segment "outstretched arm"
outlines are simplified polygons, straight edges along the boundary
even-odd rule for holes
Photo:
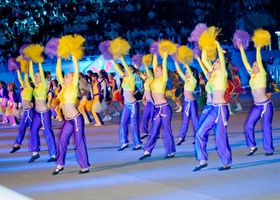
[[[217,49],[220,63],[220,67],[222,71],[226,71],[225,59],[224,54],[219,42],[217,41],[215,41],[216,45],[217,45]]]
[[[29,61],[29,74],[31,79],[35,86],[37,85],[36,81],[35,80],[34,73],[33,62],[31,61]]]
[[[74,68],[74,72],[72,82],[72,84],[77,85],[78,85],[79,77],[79,70],[78,63],[77,59],[73,56],[72,57]]]
[[[42,63],[38,63],[39,67],[39,72],[41,80],[41,83],[48,85],[46,83],[44,72],[42,65]]]
[[[168,78],[167,64],[167,60],[168,54],[167,56],[167,51],[164,51],[163,59],[162,64],[162,68],[163,72],[162,74],[163,80],[164,78],[167,82]]]
[[[152,67],[153,65],[153,71],[155,75],[156,66],[157,68],[158,64],[157,56],[155,53],[153,56]]]
[[[212,70],[212,65],[210,65],[210,63],[208,61],[207,54],[206,50],[202,50],[202,62],[203,64],[206,68],[208,72],[211,72]]]
[[[252,72],[251,66],[250,65],[248,61],[244,50],[242,45],[240,44],[238,47],[240,51],[243,63],[245,67],[249,74],[253,73]]]
[[[63,84],[64,79],[63,81],[63,79],[61,65],[61,58],[59,57],[57,58],[56,71],[56,75],[57,79],[60,84]]]
[[[176,69],[178,73],[182,80],[185,80],[186,78],[179,65],[176,61],[174,61]]]
[[[202,71],[207,79],[207,80],[211,77],[208,77],[208,73],[209,73],[203,64],[199,56],[197,55],[193,56],[196,58],[200,66]]]
[[[20,71],[18,69],[17,71],[17,76],[20,83],[21,87],[23,87],[23,82]]]
[[[261,50],[260,46],[257,46],[256,49],[256,59],[259,69],[260,73],[266,74],[266,72],[263,65],[262,61]]]
[[[149,78],[149,79],[153,80],[154,79],[153,75],[148,67],[149,66],[145,66],[146,73]]]
[[[133,74],[125,61],[123,56],[121,56],[120,59],[125,69],[125,70],[129,76],[130,78],[134,78],[134,74]]]
[[[116,71],[119,73],[120,77],[123,77],[124,75],[124,73],[117,63],[113,60],[111,60],[112,63]]]

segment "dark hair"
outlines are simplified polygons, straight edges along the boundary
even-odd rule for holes
[[[95,77],[98,78],[98,73],[93,73],[91,77]]]
[[[93,71],[92,70],[88,70],[87,73],[88,74],[93,75]]]

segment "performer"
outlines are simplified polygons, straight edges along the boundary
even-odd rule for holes
[[[177,144],[177,145],[181,145],[185,140],[185,138],[187,133],[190,117],[192,121],[194,132],[194,139],[195,137],[195,133],[197,129],[198,123],[198,107],[197,102],[193,94],[197,84],[197,80],[196,79],[193,75],[193,73],[187,63],[188,52],[190,51],[192,55],[192,51],[187,48],[186,46],[183,46],[178,48],[178,59],[180,59],[180,54],[185,54],[182,60],[180,60],[184,65],[186,68],[186,73],[184,74],[179,66],[179,65],[175,58],[175,66],[178,73],[182,80],[184,80],[184,101],[183,118],[181,128],[178,136],[179,140]],[[192,56],[191,54],[191,58],[192,60]]]
[[[266,93],[266,78],[267,76],[262,63],[261,51],[261,47],[264,46],[261,42],[262,42],[262,36],[269,39],[266,44],[267,46],[270,42],[270,35],[267,31],[260,29],[255,31],[253,38],[252,38],[255,44],[256,50],[256,60],[251,68],[249,64],[242,44],[239,44],[239,48],[241,53],[242,60],[247,70],[251,77],[249,83],[254,101],[254,105],[247,119],[245,126],[245,130],[247,145],[250,149],[248,156],[252,156],[258,149],[256,146],[255,136],[254,129],[257,122],[262,117],[263,133],[263,147],[266,152],[265,156],[269,156],[273,155],[274,149],[273,145],[272,128],[272,121],[274,112],[273,105],[271,101],[268,97]]]
[[[22,90],[21,92],[22,106],[24,110],[23,116],[22,116],[19,128],[17,137],[14,143],[14,146],[10,153],[13,153],[19,150],[25,135],[27,127],[31,128],[32,120],[33,120],[35,111],[32,104],[32,99],[33,87],[30,85],[28,73],[28,61],[24,60],[20,55],[17,59],[18,62],[20,62],[21,71],[25,72],[24,73],[24,80],[22,80],[21,74],[19,70],[17,70],[17,74]]]
[[[51,112],[46,103],[47,97],[48,86],[46,82],[43,67],[42,68],[43,57],[41,57],[41,52],[42,54],[44,48],[39,45],[28,45],[24,50],[25,55],[30,59],[29,64],[29,71],[30,77],[35,86],[33,91],[33,95],[35,99],[35,112],[33,120],[31,125],[30,132],[30,149],[32,153],[32,157],[30,158],[29,163],[33,162],[40,157],[38,153],[39,149],[40,142],[39,135],[39,131],[41,127],[44,129],[44,133],[45,137],[48,147],[50,158],[47,162],[52,162],[56,161],[56,157],[57,151],[56,144],[51,122]],[[37,62],[39,66],[39,71],[34,75],[33,62]]]
[[[148,137],[149,129],[148,131],[149,122],[152,121],[155,108],[153,102],[152,96],[150,88],[150,85],[154,78],[153,74],[149,68],[148,66],[152,63],[152,55],[150,54],[143,56],[142,61],[143,65],[144,64],[146,72],[146,76],[143,77],[145,81],[144,84],[144,90],[143,101],[145,102],[145,106],[142,114],[142,118],[141,129],[142,135],[141,139]]]
[[[59,41],[58,52],[58,56],[62,56],[57,58],[56,73],[58,80],[62,87],[62,89],[58,96],[65,118],[60,134],[59,138],[58,147],[57,166],[51,175],[56,175],[64,169],[67,147],[69,144],[70,137],[74,132],[74,140],[76,148],[77,161],[82,169],[78,172],[81,174],[88,173],[90,164],[89,165],[86,143],[86,138],[84,132],[84,121],[83,116],[78,110],[76,106],[76,102],[78,97],[78,90],[79,72],[78,61],[83,55],[81,47],[85,39],[78,35],[69,36],[63,36]],[[61,57],[68,58],[70,53],[71,55],[74,67],[74,72],[68,73],[63,79],[61,68]],[[68,50],[66,45],[72,41],[71,47],[77,45],[77,46],[74,52],[71,52],[74,47]],[[61,54],[67,52],[67,55]]]
[[[8,119],[5,115],[5,110],[7,106],[8,98],[8,90],[7,90],[5,82],[1,81],[0,82],[0,113],[2,116],[2,122],[0,123],[8,123]]]
[[[172,110],[165,97],[165,91],[168,77],[167,68],[167,60],[168,54],[172,54],[176,52],[176,46],[172,44],[170,45],[168,41],[164,41],[159,44],[159,46],[162,52],[161,54],[163,58],[162,65],[158,65],[157,60],[157,56],[155,53],[153,57],[153,62],[154,80],[150,84],[150,89],[152,93],[152,97],[154,101],[155,106],[155,110],[153,118],[152,125],[148,139],[146,144],[143,149],[145,154],[138,159],[143,160],[150,157],[157,140],[159,134],[159,130],[161,125],[163,126],[163,137],[165,150],[167,155],[165,157],[166,159],[175,157],[174,153],[176,152],[174,139],[171,127]],[[171,49],[175,48],[175,50]]]
[[[102,110],[102,104],[101,106],[102,98],[103,98],[101,92],[101,85],[99,81],[98,82],[98,77],[99,77],[97,73],[93,73],[91,76],[92,82],[92,87],[93,95],[92,106],[91,110],[93,117],[95,121],[95,126],[100,126],[104,125],[104,123],[100,115],[99,114]]]
[[[213,100],[212,107],[206,118],[202,121],[196,133],[196,140],[195,145],[196,153],[196,157],[199,162],[198,166],[195,167],[193,171],[198,171],[208,166],[207,162],[208,156],[206,150],[209,132],[213,127],[216,137],[216,143],[218,154],[222,161],[223,166],[219,168],[219,171],[228,170],[231,168],[230,165],[232,161],[231,155],[231,151],[228,140],[227,133],[227,124],[229,117],[229,111],[224,96],[227,84],[227,73],[225,65],[225,60],[223,52],[220,46],[219,42],[214,39],[213,38],[213,42],[216,46],[218,53],[218,58],[215,62],[213,66],[213,71],[211,75],[213,77],[212,88]],[[205,52],[202,58],[203,65],[209,65]],[[208,30],[204,33],[207,34]]]

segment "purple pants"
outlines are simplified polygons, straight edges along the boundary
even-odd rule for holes
[[[198,125],[199,127],[202,122],[206,117],[210,111],[212,106],[212,103],[206,103],[206,104],[203,109],[203,110],[200,115],[198,122]]]
[[[184,140],[186,136],[189,124],[189,121],[191,117],[194,131],[194,138],[198,125],[198,107],[197,102],[194,98],[193,100],[185,101],[184,103],[183,118],[181,128],[178,137]]]
[[[149,151],[147,152],[152,153],[154,147],[155,147],[159,133],[160,126],[162,125],[163,129],[163,139],[164,145],[166,152],[166,154],[170,154],[176,152],[174,139],[171,127],[172,111],[172,110],[168,103],[165,103],[161,104],[155,105],[155,112],[153,118],[152,125],[148,139],[147,143],[144,147],[144,151]]]
[[[154,108],[155,110],[153,103],[154,102],[148,101],[147,101],[142,114],[142,119],[141,130],[143,134],[147,134],[149,133],[148,129],[149,121],[153,118]]]
[[[197,160],[208,160],[208,155],[206,151],[207,147],[208,135],[212,128],[214,128],[216,139],[217,152],[222,161],[223,166],[224,165],[228,165],[232,163],[231,150],[230,146],[229,145],[227,134],[227,124],[229,117],[229,112],[227,104],[212,104],[212,107],[206,118],[202,121],[198,129],[196,134],[196,138],[195,147]]]
[[[69,141],[72,134],[74,133],[74,140],[76,148],[76,155],[77,161],[79,164],[81,168],[88,168],[90,165],[88,160],[88,156],[86,144],[86,140],[84,132],[84,120],[83,116],[79,113],[77,116],[72,119],[65,119],[61,130],[59,138],[58,149],[57,164],[61,165],[65,165],[65,162],[67,147],[69,145]]]
[[[245,125],[245,129],[247,145],[249,147],[255,147],[256,145],[255,137],[254,128],[257,122],[261,117],[262,119],[263,133],[263,146],[264,150],[268,152],[272,152],[274,151],[272,134],[272,120],[274,112],[273,109],[273,105],[272,103],[269,99],[264,102],[259,103],[255,103],[248,117]]]
[[[31,107],[27,109],[24,109],[24,113],[21,120],[20,125],[18,130],[19,130],[17,137],[14,143],[15,144],[21,145],[23,140],[25,136],[26,130],[28,126],[31,127],[32,121],[32,120],[34,116],[35,111],[33,107]]]
[[[35,112],[33,120],[31,125],[30,132],[30,148],[31,152],[38,152],[39,146],[40,144],[39,131],[42,126],[44,129],[44,133],[46,141],[48,146],[49,154],[51,156],[55,156],[57,155],[57,151],[54,134],[52,129],[51,118],[51,112],[48,108],[47,110],[42,112],[36,111]]]
[[[141,144],[140,140],[139,121],[139,104],[136,100],[136,102],[130,103],[125,102],[124,109],[123,108],[121,119],[119,131],[120,141],[121,144],[125,144],[129,143],[128,136],[128,125],[130,121],[130,123],[132,136],[134,143],[134,145],[138,145]]]

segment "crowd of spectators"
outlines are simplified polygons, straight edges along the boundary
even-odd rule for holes
[[[242,11],[240,1],[230,0],[209,0],[207,1],[201,0],[101,0],[0,0],[0,62],[10,56],[17,56],[18,50],[22,44],[31,43],[39,43],[43,45],[52,37],[60,37],[63,35],[76,33],[83,35],[86,39],[86,55],[93,55],[100,54],[98,46],[102,41],[120,36],[127,39],[131,45],[131,55],[138,53],[143,54],[148,53],[149,46],[153,40],[168,39],[180,44],[187,44],[187,39],[194,27],[198,23],[207,23],[208,26],[214,25],[222,28],[223,35],[219,39],[225,44],[229,42],[236,27],[236,21]]]

